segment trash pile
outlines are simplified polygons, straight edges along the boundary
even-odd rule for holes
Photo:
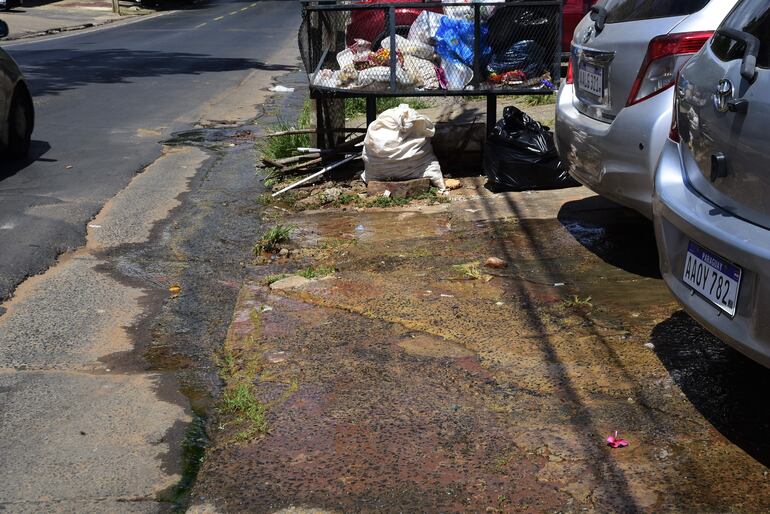
[[[359,201],[350,194],[362,198],[382,196],[393,199],[413,198],[444,197],[448,190],[464,187],[458,180],[446,180],[432,142],[438,131],[432,120],[404,103],[383,112],[366,128],[366,134],[352,137],[334,149],[296,148],[300,155],[274,160],[262,156],[263,163],[271,168],[268,178],[278,179],[279,186],[272,196],[279,196],[293,189],[329,180],[329,173],[337,169],[336,176],[324,189],[314,186],[307,201],[302,198],[302,208],[331,203],[348,203],[352,200],[365,207],[366,201]],[[506,106],[503,111],[503,116],[479,147],[479,152],[483,147],[483,169],[487,177],[486,188],[494,192],[564,188],[578,185],[560,161],[550,129],[514,106]],[[355,176],[359,178],[350,182],[350,186],[342,189],[332,185],[340,180],[348,181]],[[292,183],[286,180],[292,175],[303,176]],[[352,162],[360,159],[363,163],[363,171]],[[286,131],[267,135],[280,136]],[[451,170],[444,155],[444,164]],[[350,163],[344,170],[338,169]]]
[[[553,135],[549,128],[535,121],[517,107],[509,106],[504,109],[503,117],[488,136],[484,151],[484,170],[488,178],[489,187],[497,191],[509,190],[518,191],[540,189],[551,189],[569,187],[578,185],[562,165],[555,146]]]
[[[380,114],[376,120],[369,125],[364,141],[362,157],[365,165],[365,170],[361,177],[364,182],[375,181],[402,181],[421,178],[426,178],[441,192],[445,191],[445,186],[441,168],[432,148],[430,139],[435,135],[435,128],[433,122],[404,103]]]
[[[408,9],[419,13],[409,26],[398,25],[394,49],[390,49],[391,41],[389,34],[378,34],[372,31],[371,26],[384,27],[385,10],[353,10],[350,14],[351,20],[346,29],[347,47],[336,55],[336,70],[329,67],[320,70],[309,78],[315,87],[371,91],[389,89],[391,78],[391,52],[395,51],[395,82],[398,89],[435,90],[467,90],[474,78],[474,64],[477,59],[482,75],[477,82],[485,89],[533,88],[555,90],[549,71],[553,54],[553,39],[549,34],[553,13],[535,6],[527,8],[492,3],[480,6],[479,57],[475,56],[474,8],[471,4],[448,6],[436,9]]]

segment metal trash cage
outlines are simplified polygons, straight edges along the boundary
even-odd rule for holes
[[[562,5],[560,0],[444,2],[405,2],[379,3],[303,0],[303,20],[298,33],[300,51],[312,91],[317,94],[336,97],[405,96],[550,94],[557,89],[560,78]]]

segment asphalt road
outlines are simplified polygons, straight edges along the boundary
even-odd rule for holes
[[[236,88],[255,70],[283,73],[292,65],[271,63],[271,56],[295,40],[300,14],[298,3],[237,1],[201,2],[189,9],[118,26],[43,40],[3,45],[22,67],[34,96],[37,118],[30,161],[13,165],[5,163],[0,171],[0,300],[9,297],[21,281],[48,268],[59,254],[84,244],[87,225],[108,199],[125,187],[134,175],[161,155],[161,142],[175,132],[189,128],[200,119],[205,106]]]

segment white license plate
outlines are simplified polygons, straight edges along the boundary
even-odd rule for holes
[[[742,272],[741,268],[730,263],[695,243],[691,241],[688,247],[683,278],[684,282],[722,311],[726,313],[731,317],[735,316]]]
[[[599,98],[603,98],[603,68],[583,62],[579,63],[578,83],[578,87],[583,91],[593,95]]]

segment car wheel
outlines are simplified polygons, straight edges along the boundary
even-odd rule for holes
[[[31,143],[31,139],[34,123],[33,109],[31,100],[27,92],[23,90],[17,90],[12,100],[8,122],[8,152],[11,157],[16,158],[22,158],[28,155]]]

